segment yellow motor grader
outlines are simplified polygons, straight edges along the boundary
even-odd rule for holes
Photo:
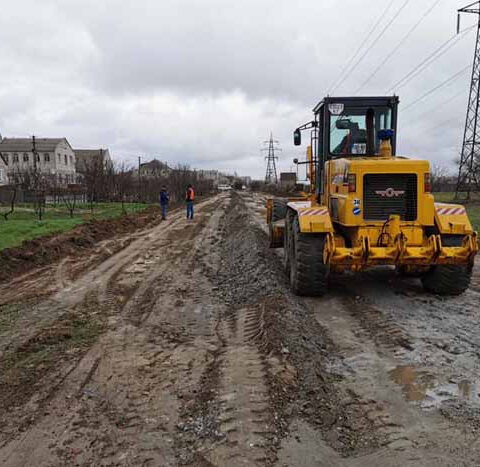
[[[310,185],[310,192],[301,197],[289,199],[268,199],[267,204],[267,220],[270,230],[270,246],[276,248],[284,247],[284,266],[294,293],[307,296],[321,295],[327,290],[329,273],[349,270],[360,271],[376,265],[393,265],[400,274],[420,277],[426,290],[438,294],[455,295],[464,292],[469,286],[475,256],[478,251],[477,233],[473,230],[463,205],[435,203],[431,191],[429,161],[396,156],[396,134],[398,96],[383,97],[326,97],[314,109],[314,119],[294,131],[294,145],[301,145],[301,131],[311,129],[306,162],[293,161],[299,164],[306,164]]]

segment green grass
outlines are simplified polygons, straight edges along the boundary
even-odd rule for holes
[[[476,231],[480,231],[480,197],[477,195],[472,195],[471,201],[465,205],[468,215],[473,227]],[[462,203],[463,194],[460,194],[460,201],[455,201],[455,194],[451,192],[438,192],[433,194],[436,202],[455,203]]]
[[[92,213],[89,205],[83,204],[75,209],[72,219],[66,205],[47,206],[44,213],[42,221],[39,221],[32,205],[19,205],[15,207],[15,212],[9,216],[8,221],[5,221],[3,217],[0,217],[0,250],[15,247],[21,245],[23,241],[29,240],[53,233],[59,233],[67,231],[78,225],[93,219],[103,219],[119,217],[122,213],[122,208],[121,203],[100,203],[95,205]],[[148,205],[137,203],[125,203],[125,208],[128,213],[143,211]],[[8,207],[0,206],[0,214],[9,210]]]

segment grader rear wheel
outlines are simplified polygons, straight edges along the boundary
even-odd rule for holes
[[[298,216],[294,215],[290,235],[291,246],[290,267],[290,283],[292,290],[296,295],[307,296],[320,296],[326,293],[328,286],[328,278],[330,270],[329,265],[323,263],[323,254],[326,238],[324,234],[305,234],[300,232]]]

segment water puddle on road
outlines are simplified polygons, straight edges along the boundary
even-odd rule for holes
[[[421,407],[426,409],[438,407],[445,401],[458,399],[469,402],[475,405],[480,405],[480,381],[472,381],[465,379],[447,383],[442,383],[433,375],[425,371],[419,370],[412,366],[403,365],[397,367],[389,372],[390,378],[396,383],[401,386],[406,400],[414,402],[420,402]]]

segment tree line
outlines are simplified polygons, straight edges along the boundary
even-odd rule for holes
[[[161,171],[145,174],[123,163],[112,163],[106,164],[100,159],[92,158],[85,165],[76,183],[69,184],[59,183],[58,178],[54,175],[45,174],[33,169],[8,173],[9,179],[9,186],[2,188],[3,193],[8,192],[8,196],[3,196],[1,200],[3,205],[8,208],[1,214],[6,221],[14,211],[16,204],[23,201],[33,204],[36,213],[39,219],[43,219],[46,203],[64,204],[72,217],[76,208],[80,204],[88,203],[93,213],[96,203],[111,202],[121,203],[123,211],[126,212],[125,203],[137,202],[142,203],[158,203],[161,188],[165,186],[169,192],[171,203],[178,203],[184,199],[187,185],[192,184],[197,194],[201,196],[210,193],[213,189],[213,181],[208,179],[198,172],[183,164]]]

